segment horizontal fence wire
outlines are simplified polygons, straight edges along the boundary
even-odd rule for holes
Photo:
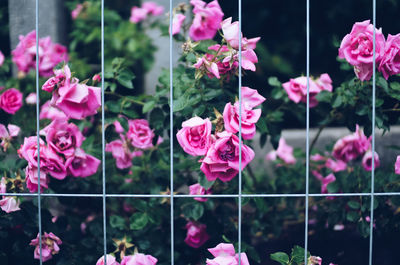
[[[366,193],[309,193],[308,196],[311,197],[341,197],[364,196],[400,196],[400,192],[375,192],[373,193],[370,192]],[[173,195],[161,194],[105,194],[106,199],[107,198],[171,198]],[[173,197],[176,198],[239,198],[239,194],[206,194],[202,195],[180,194],[174,194]],[[275,198],[306,197],[308,194],[301,194],[297,193],[291,194],[248,194],[242,193],[241,197],[248,198],[257,198],[261,197],[270,198]],[[73,194],[51,193],[42,193],[40,197],[83,197],[102,198],[104,194]],[[0,196],[32,197],[37,197],[37,193],[0,193]]]

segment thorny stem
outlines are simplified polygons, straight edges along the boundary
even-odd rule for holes
[[[131,102],[135,104],[143,106],[145,103],[141,101],[132,99],[133,98],[129,98],[114,92],[110,92],[106,91],[103,93],[107,95],[111,95],[121,98],[123,98],[124,102],[127,101]]]
[[[330,117],[328,121],[324,124],[320,126],[318,131],[313,140],[310,146],[310,148],[309,150],[311,151],[315,145],[322,132],[326,127],[328,125],[333,121],[335,120],[336,116],[335,110],[334,110],[330,113]]]

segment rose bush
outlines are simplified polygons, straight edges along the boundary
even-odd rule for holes
[[[344,36],[338,51],[339,62],[350,78],[341,82],[324,69],[319,69],[308,79],[299,73],[282,83],[273,76],[260,88],[245,80],[242,87],[238,87],[239,66],[244,78],[262,70],[264,52],[260,37],[239,31],[239,23],[216,1],[193,0],[188,4],[174,6],[172,31],[173,39],[183,47],[170,81],[169,69],[162,70],[154,93],[143,92],[143,73],[151,68],[155,48],[145,30],[159,28],[161,34],[168,35],[168,19],[162,7],[152,2],[137,3],[119,12],[109,6],[105,9],[105,71],[102,77],[99,65],[100,21],[100,3],[96,1],[67,1],[72,19],[68,49],[47,37],[39,39],[39,56],[36,56],[36,35],[33,31],[23,37],[13,51],[0,60],[0,107],[2,111],[0,129],[1,193],[9,193],[0,199],[0,256],[10,264],[35,264],[39,252],[36,197],[14,197],[12,193],[39,192],[44,194],[71,193],[85,196],[68,198],[55,196],[42,198],[42,257],[47,264],[104,264],[103,249],[102,201],[90,194],[102,194],[102,114],[104,114],[106,193],[123,194],[121,198],[107,198],[106,218],[107,232],[107,264],[170,264],[170,198],[130,198],[127,194],[170,195],[170,159],[174,162],[174,193],[191,194],[191,198],[174,198],[175,254],[177,264],[238,264],[239,256],[242,264],[269,264],[268,255],[275,251],[289,249],[278,244],[268,251],[266,246],[278,242],[289,234],[303,238],[305,204],[303,198],[242,198],[242,249],[239,255],[237,243],[237,201],[233,198],[206,198],[211,194],[237,194],[239,186],[237,174],[242,171],[242,193],[305,193],[305,151],[292,146],[293,142],[280,132],[288,126],[286,118],[291,114],[304,123],[308,89],[313,126],[320,126],[320,131],[331,124],[347,126],[352,132],[337,138],[324,149],[317,147],[319,133],[311,140],[310,173],[310,193],[326,193],[326,197],[310,197],[310,237],[343,229],[359,239],[369,235],[370,196],[340,198],[328,193],[370,192],[370,175],[374,163],[375,175],[375,192],[399,191],[400,157],[386,165],[378,151],[373,153],[371,143],[371,72],[377,69],[376,126],[386,131],[399,122],[389,114],[398,112],[399,86],[397,81],[399,52],[398,34],[385,38],[381,29],[376,29],[376,69],[372,69],[373,55],[371,48],[374,28],[369,21],[355,23],[350,33]],[[399,220],[397,213],[399,199],[376,196],[374,230],[378,237],[391,235]],[[272,260],[287,264],[302,264],[305,250],[295,246],[290,256],[280,251],[271,255]],[[37,58],[39,62],[40,93],[36,95],[34,73]],[[40,134],[36,135],[35,112],[37,98],[40,111]],[[101,81],[104,77],[104,112],[101,107]],[[321,258],[311,255],[308,264],[321,264]],[[275,149],[268,153],[259,150],[268,142]],[[9,70],[14,63],[21,73],[14,77]],[[173,99],[169,98],[171,80],[173,85]],[[170,111],[173,115],[173,128],[170,127]],[[171,158],[170,145],[172,140],[174,150]],[[239,46],[242,60],[239,65]]]

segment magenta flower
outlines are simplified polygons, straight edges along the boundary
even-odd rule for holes
[[[194,184],[189,186],[189,194],[192,195],[200,195],[211,194],[211,191],[209,190],[205,190],[205,188],[198,183]],[[205,197],[196,197],[193,199],[200,202],[204,202],[207,201],[207,198]]]
[[[379,65],[378,69],[383,75],[386,80],[392,75],[395,75],[400,73],[400,34],[394,35],[389,34],[387,40],[385,44],[385,52],[383,57]]]
[[[129,125],[129,129],[126,135],[127,139],[131,141],[132,146],[138,148],[143,149],[147,149],[153,147],[152,141],[155,135],[149,126],[149,124],[147,120],[143,119],[136,119],[134,120],[129,120],[128,123]]]
[[[7,196],[3,196],[3,197],[0,201],[0,207],[4,212],[9,213],[14,212],[20,210],[19,206],[20,202],[18,198],[17,197]]]
[[[146,9],[134,6],[131,10],[130,22],[135,23],[135,24],[140,22],[147,18],[147,13],[148,11]]]
[[[194,7],[193,11],[194,15],[195,15],[191,26],[189,30],[189,34],[191,38],[195,41],[205,40],[208,39],[213,39],[217,32],[221,27],[222,17],[223,19],[224,14],[221,9],[217,0],[215,0],[207,4],[200,0],[191,0],[191,3]]]
[[[379,155],[375,152],[373,157],[372,152],[371,150],[368,150],[364,155],[362,159],[362,163],[363,167],[366,171],[372,171],[372,160],[374,156],[374,167],[375,169],[379,167],[380,165]]]
[[[307,77],[303,76],[301,76],[282,84],[282,85],[284,89],[288,95],[289,99],[296,103],[296,104],[300,102],[306,103],[307,101]],[[322,88],[319,86],[310,78],[309,81],[309,101],[310,107],[315,107],[318,103],[318,102],[315,97],[318,93],[322,91]]]
[[[207,265],[238,265],[239,263],[239,254],[234,252],[236,251],[235,250],[233,244],[221,243],[216,246],[216,247],[208,249],[208,250],[214,257],[214,259],[207,259],[206,262]],[[246,253],[242,252],[240,255],[241,264],[244,265],[249,265],[249,262]]]
[[[357,123],[355,133],[344,137],[338,140],[334,145],[332,154],[336,159],[341,160],[347,163],[348,161],[353,160],[362,155],[370,148],[370,142],[361,129]]]
[[[140,151],[131,152],[130,150],[127,142],[122,140],[115,140],[111,142],[106,144],[105,152],[111,152],[113,156],[116,161],[116,164],[117,168],[122,169],[130,168],[132,165],[132,161],[133,157],[140,156],[142,155],[142,152]]]
[[[199,117],[194,117],[182,123],[182,129],[179,130],[176,136],[179,143],[185,152],[193,156],[198,156],[206,154],[212,142],[211,133],[212,125],[209,119],[203,119]]]
[[[49,260],[55,255],[59,253],[60,249],[59,245],[63,244],[62,243],[61,239],[51,232],[50,233],[44,232],[44,234],[42,237],[42,258],[43,262],[45,262]],[[35,246],[34,254],[34,258],[36,259],[40,259],[40,258],[39,235],[40,234],[38,234],[36,239],[31,240],[30,244],[31,246]]]
[[[48,119],[52,120],[59,119],[68,119],[68,118],[64,112],[53,106],[52,106],[50,101],[47,101],[42,105],[39,118],[42,119]]]
[[[373,40],[374,28],[372,24],[370,24],[370,20],[364,20],[366,21],[354,23],[351,32],[344,37],[339,48],[339,58],[346,59],[347,62],[355,67],[355,72],[358,78],[362,81],[370,79],[372,75],[373,51]],[[382,33],[381,29],[375,29],[375,40],[376,44],[375,51],[375,58],[377,66],[385,54],[385,39]]]
[[[282,159],[286,164],[294,164],[296,163],[296,159],[293,154],[293,147],[290,146],[286,144],[286,142],[284,138],[280,138],[278,147],[276,151],[272,151],[267,154],[266,159],[266,160],[270,160],[274,161],[278,158]]]
[[[81,4],[77,4],[74,10],[72,10],[71,15],[72,19],[74,20],[78,17],[81,12],[83,8],[83,5]]]
[[[400,174],[400,156],[397,156],[397,158],[395,164],[395,174]]]
[[[124,257],[121,262],[121,265],[156,265],[158,260],[154,257],[150,255],[146,255],[141,253],[137,253],[133,255],[124,256]],[[107,263],[108,265],[108,260]]]
[[[66,160],[65,165],[66,168],[69,175],[71,175],[75,177],[87,177],[92,175],[96,173],[101,162],[100,160],[95,157],[85,153],[81,148],[76,148],[73,155]]]
[[[210,236],[207,234],[206,229],[206,225],[191,221],[186,224],[185,228],[187,229],[187,234],[185,240],[184,240],[186,244],[190,246],[190,247],[197,248],[201,247],[205,242],[209,240]]]
[[[5,58],[3,53],[0,51],[0,66],[2,66],[4,62]]]
[[[53,43],[52,42],[50,37],[39,38],[39,74],[44,77],[51,76],[53,72],[53,68],[59,63],[63,61],[68,61],[67,48],[61,45]],[[30,69],[35,69],[36,65],[36,31],[32,31],[25,36],[19,36],[20,41],[16,48],[12,52],[12,60],[17,66],[19,70],[24,73],[28,73]]]
[[[327,73],[323,73],[325,74],[321,74],[319,78],[315,80],[316,85],[320,87],[321,91],[327,91],[332,92],[332,81],[330,77]]]
[[[17,126],[12,124],[8,124],[7,127],[7,128],[2,124],[0,124],[0,139],[1,141],[0,146],[4,147],[3,148],[3,151],[6,152],[11,141],[13,137],[19,136],[18,135],[20,131],[20,127]]]
[[[146,9],[147,14],[152,14],[150,15],[157,16],[162,15],[164,11],[164,7],[159,5],[157,5],[157,3],[150,1],[142,3],[142,7],[145,11]]]
[[[23,101],[23,97],[22,93],[18,90],[14,88],[12,88],[3,92],[0,96],[0,108],[4,110],[6,112],[10,114],[14,114],[22,107]]]
[[[25,170],[26,179],[25,177],[25,179],[26,185],[30,192],[37,192],[38,190],[38,180],[39,176],[38,175],[38,168],[32,165],[28,165]],[[40,180],[41,192],[42,192],[44,188],[48,189],[48,184],[49,180],[47,177],[46,173],[42,170],[40,170]]]
[[[239,168],[239,138],[235,135],[226,131],[217,134],[217,139],[210,147],[205,157],[201,161],[202,163],[200,168],[205,175],[209,181],[215,181],[218,177],[221,181],[225,182],[229,181],[238,174]],[[253,159],[255,155],[253,150],[249,147],[245,145],[242,145],[242,162],[241,169],[244,169],[247,165]]]
[[[179,33],[181,29],[183,23],[186,17],[185,15],[178,13],[180,14],[176,14],[173,16],[172,29],[172,35],[175,35]]]

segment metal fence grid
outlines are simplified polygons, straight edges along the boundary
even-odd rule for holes
[[[173,132],[173,53],[173,39],[170,32],[169,38],[170,52],[169,50],[170,84],[170,189],[170,194],[107,194],[106,189],[105,147],[104,112],[104,10],[104,4],[105,0],[101,0],[101,76],[102,142],[102,194],[41,194],[40,178],[38,178],[38,193],[1,193],[0,195],[6,196],[37,197],[38,201],[38,221],[40,264],[42,264],[42,242],[41,197],[93,197],[102,198],[103,208],[103,233],[104,255],[107,255],[106,218],[106,198],[122,197],[129,198],[170,198],[171,264],[174,265],[174,198],[192,198],[196,197],[217,198],[238,198],[238,253],[241,253],[242,220],[242,198],[305,198],[305,224],[304,245],[305,251],[304,256],[307,261],[308,243],[308,207],[310,197],[325,197],[330,196],[335,197],[366,196],[370,196],[370,220],[369,253],[369,265],[372,265],[373,247],[374,196],[400,196],[400,192],[374,193],[374,186],[375,175],[374,174],[375,162],[372,158],[371,185],[371,191],[368,193],[332,193],[328,194],[314,193],[309,193],[309,147],[310,105],[309,89],[310,67],[310,0],[305,0],[306,8],[306,74],[307,78],[306,127],[306,184],[305,193],[297,194],[242,194],[242,171],[239,170],[238,180],[239,186],[237,194],[212,194],[202,195],[174,194],[174,184],[173,179],[174,173],[173,152],[174,154],[173,141],[174,137]],[[375,66],[375,50],[376,0],[372,0],[372,17],[374,29],[373,34],[373,74],[372,78],[373,82],[372,91],[372,152],[374,155],[375,147],[375,93],[376,89]],[[238,89],[239,99],[239,137],[240,141],[239,146],[239,168],[242,169],[242,161],[241,150],[242,146],[241,137],[241,104],[242,100],[241,93],[242,78],[241,73],[241,67],[239,67]],[[39,0],[36,0],[35,12],[36,16],[35,20],[36,36],[36,52],[39,53]],[[239,40],[241,44],[242,8],[242,0],[238,0]],[[36,107],[37,145],[40,150],[39,140],[39,97],[37,97]],[[39,71],[36,69],[36,93],[39,95]],[[173,8],[173,0],[169,0],[169,13],[172,14]],[[239,45],[239,65],[241,65],[242,58],[241,53],[241,45]],[[38,153],[38,175],[40,175],[40,151]],[[39,62],[37,59],[35,68],[39,70]],[[172,27],[172,16],[170,16],[169,22]],[[240,255],[239,256],[239,265],[241,264]],[[106,258],[103,263],[107,265]]]

